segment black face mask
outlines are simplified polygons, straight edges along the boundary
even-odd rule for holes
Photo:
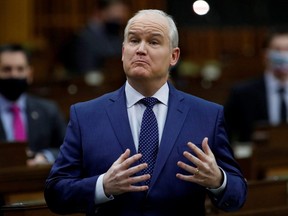
[[[11,101],[16,101],[19,97],[20,95],[26,91],[28,87],[28,83],[27,78],[20,79],[14,78],[10,78],[6,79],[0,78],[0,94],[1,94],[7,99]]]

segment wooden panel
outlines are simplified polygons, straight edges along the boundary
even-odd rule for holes
[[[4,216],[50,216],[58,216],[58,214],[56,214],[50,211],[47,206],[44,200],[40,200],[40,201],[27,202],[23,203],[15,203],[10,205],[6,205],[1,207],[1,211],[3,215]],[[86,214],[82,214],[79,213],[75,214],[67,214],[67,216],[83,216]]]
[[[22,42],[30,41],[32,28],[31,16],[32,0],[20,0],[22,1],[14,0],[1,0],[1,5],[0,22],[1,26],[0,43]]]
[[[272,208],[274,207],[287,205],[287,180],[264,180],[262,181],[252,181],[248,182],[248,193],[246,202],[242,209],[242,211],[257,209],[264,208]]]
[[[274,177],[287,178],[288,176],[288,132],[288,125],[271,126],[267,125],[263,125],[256,128],[253,137],[253,146],[251,158],[251,175],[253,179],[274,178]]]
[[[32,167],[25,166],[21,166],[5,168],[0,168],[0,200],[4,201],[4,204],[8,204],[14,202],[18,202],[23,201],[22,198],[25,197],[25,201],[30,200],[39,199],[39,198],[43,199],[43,193],[46,179],[49,173],[51,166],[49,165],[40,166]],[[25,196],[21,196],[21,194],[25,194]]]
[[[26,154],[27,143],[25,142],[0,142],[0,168],[3,168],[17,166],[25,166],[26,164],[27,157]],[[13,159],[11,159],[11,157],[13,154]]]
[[[254,209],[256,210],[243,211],[231,213],[227,213],[215,214],[215,216],[217,215],[218,216],[287,216],[288,214],[288,206],[282,206],[278,207],[272,208]]]
[[[252,153],[251,158],[251,179],[256,179],[273,178],[278,177],[287,178],[288,176],[288,148],[271,147],[267,146],[255,146]]]

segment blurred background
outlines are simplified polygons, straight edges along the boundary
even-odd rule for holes
[[[227,89],[236,82],[262,73],[261,47],[266,29],[273,24],[288,23],[288,16],[285,10],[288,6],[288,1],[282,0],[207,0],[209,7],[208,13],[199,16],[193,9],[194,0],[143,0],[139,1],[127,0],[131,15],[139,9],[150,8],[155,8],[164,10],[171,14],[175,19],[179,28],[181,55],[181,59],[179,63],[172,71],[171,75],[176,85],[187,91],[222,104],[227,97]],[[55,81],[67,80],[67,75],[59,60],[59,52],[62,46],[77,32],[86,24],[92,12],[94,0],[0,0],[0,22],[1,26],[0,43],[6,43],[15,42],[23,44],[30,49],[33,55],[33,64],[35,68],[34,85]],[[116,73],[117,67],[108,69],[114,71],[116,81],[111,78],[113,89],[119,86],[117,79],[122,83],[121,75]],[[77,86],[70,86],[71,93],[78,91]],[[37,93],[44,95],[48,93],[43,90]]]

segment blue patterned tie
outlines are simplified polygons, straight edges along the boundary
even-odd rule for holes
[[[142,154],[142,156],[140,160],[140,164],[145,162],[148,164],[148,168],[144,170],[143,170],[142,174],[148,174],[152,175],[153,170],[157,155],[159,142],[159,136],[157,120],[155,115],[152,109],[155,104],[159,102],[158,99],[152,97],[148,97],[140,100],[140,102],[144,104],[146,108],[143,115],[140,132],[139,141],[139,147],[138,152]],[[151,177],[146,183],[148,186],[150,182]]]

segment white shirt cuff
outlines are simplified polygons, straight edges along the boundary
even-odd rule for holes
[[[206,188],[215,195],[217,195],[221,193],[225,188],[227,183],[227,178],[226,174],[222,168],[220,167],[219,167],[222,173],[223,173],[223,177],[224,179],[222,185],[219,187],[214,189],[210,188]]]
[[[103,178],[104,174],[103,174],[99,176],[96,183],[95,192],[95,204],[99,204],[107,202],[114,199],[114,197],[112,195],[109,197],[106,196],[104,191],[103,182]]]

